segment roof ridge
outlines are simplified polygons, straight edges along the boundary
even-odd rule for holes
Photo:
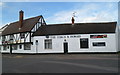
[[[82,24],[106,24],[113,23],[117,23],[117,21],[113,22],[97,22],[91,23],[93,22],[89,23],[75,23],[75,25]],[[70,25],[71,24],[72,26],[72,23],[62,23],[60,24],[48,24],[45,26],[55,26],[58,25],[56,26],[66,25]]]
[[[42,15],[38,16],[32,17],[25,19],[23,19],[23,21],[35,18],[40,17],[42,17]],[[19,22],[20,21],[16,21],[11,23],[8,25],[15,23]]]

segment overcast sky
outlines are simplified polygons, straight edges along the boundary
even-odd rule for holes
[[[1,14],[0,17],[2,16],[2,23],[1,26],[5,25],[5,24],[13,22],[18,21],[19,17],[19,11],[22,10],[24,11],[24,16],[25,20],[27,18],[38,16],[42,14],[47,24],[56,23],[70,23],[71,21],[72,13],[75,12],[76,12],[75,22],[78,23],[95,22],[111,22],[118,21],[118,2],[2,2],[4,3],[0,3],[0,8],[2,5],[2,15]]]

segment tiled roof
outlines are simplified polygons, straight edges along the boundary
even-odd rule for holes
[[[60,24],[46,25],[40,27],[33,35],[33,36],[37,36],[52,35],[59,35],[74,34],[83,34],[98,33],[115,33],[116,27],[117,22],[108,22],[104,23],[75,23],[74,25],[70,24]]]
[[[26,19],[23,21],[23,25],[21,29],[19,31],[19,21],[12,23],[10,23],[8,27],[2,32],[2,35],[15,34],[13,33],[25,32],[30,31],[39,20],[42,16],[36,16],[38,17],[34,17]]]

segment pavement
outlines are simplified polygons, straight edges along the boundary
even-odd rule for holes
[[[15,54],[9,55],[11,54],[3,54],[2,57],[2,72],[5,73],[118,73],[118,54],[51,54],[35,55],[29,55]]]

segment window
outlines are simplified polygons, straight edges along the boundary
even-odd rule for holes
[[[10,43],[14,42],[13,41],[13,37],[15,36],[11,35],[10,36]]]
[[[45,49],[52,49],[52,39],[48,39],[46,40],[45,41]]]
[[[2,42],[5,42],[6,37],[4,35],[2,38]]]
[[[22,45],[19,45],[19,49],[22,49]]]
[[[80,48],[88,48],[88,38],[81,38],[80,41]]]
[[[25,38],[25,33],[20,33],[20,35],[21,39]]]
[[[15,36],[11,35],[10,36],[10,40],[13,40],[13,37]]]
[[[3,48],[3,50],[7,50],[7,45],[4,45]]]
[[[9,49],[9,46],[6,47]]]
[[[93,46],[106,46],[105,42],[93,42]]]
[[[24,44],[24,50],[31,50],[31,44]]]
[[[12,45],[12,50],[17,50],[17,45]]]
[[[36,45],[38,45],[38,40],[36,40]]]
[[[1,51],[1,47],[0,45],[0,49]]]

